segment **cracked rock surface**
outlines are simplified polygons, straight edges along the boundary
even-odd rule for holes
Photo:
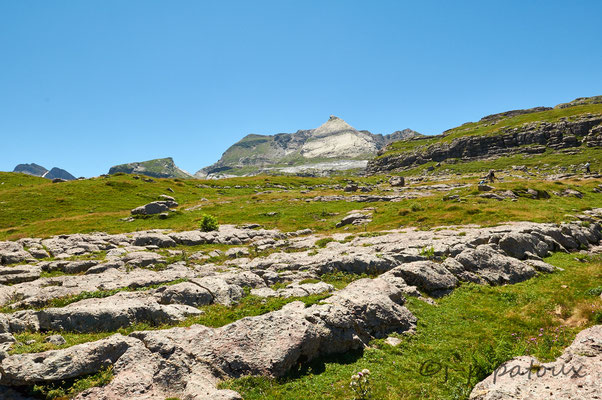
[[[517,222],[484,228],[473,226],[444,227],[429,231],[406,229],[359,235],[334,234],[327,239],[308,230],[290,233],[246,227],[223,226],[216,232],[156,230],[116,235],[102,233],[66,235],[45,239],[29,238],[0,244],[0,304],[6,312],[0,314],[0,399],[21,397],[9,388],[60,381],[95,373],[111,365],[115,378],[105,386],[90,389],[78,395],[77,399],[162,399],[170,397],[185,399],[240,399],[236,392],[216,389],[220,380],[250,375],[282,376],[300,363],[328,354],[363,348],[371,339],[414,330],[417,320],[404,305],[407,295],[430,301],[426,296],[445,296],[463,282],[493,285],[513,284],[556,269],[541,259],[554,251],[573,251],[599,245],[602,235],[602,208],[580,215],[581,221],[559,224]],[[301,298],[312,295],[330,296],[310,306],[295,300],[279,310],[257,316],[243,318],[217,329],[196,324],[176,328],[181,321],[203,314],[201,307],[215,304],[232,307],[249,294],[259,297]],[[134,332],[127,336],[116,334],[100,340],[47,352],[7,355],[14,341],[13,334],[25,331],[79,333],[111,332],[143,322],[163,329]],[[601,332],[594,330],[563,359],[589,361],[600,359],[598,337]],[[341,272],[371,277],[356,280],[339,290],[320,279],[325,275]],[[502,390],[484,380],[478,399],[501,399]],[[186,257],[186,247],[204,244],[225,246],[203,252],[193,249],[195,257]],[[586,359],[580,352],[597,350],[598,354]],[[52,258],[40,257],[40,245]],[[529,387],[517,384],[518,394]]]

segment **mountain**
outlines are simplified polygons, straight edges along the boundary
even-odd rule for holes
[[[556,152],[602,147],[602,96],[579,98],[571,102],[560,104],[554,107],[537,107],[529,109],[507,111],[486,116],[477,122],[470,122],[444,132],[440,135],[415,138],[402,142],[394,142],[378,152],[378,156],[369,163],[367,169],[368,173],[385,173],[396,170],[401,171],[431,162],[452,164],[460,161],[483,160],[488,158],[520,154],[524,155],[549,154]]]
[[[157,178],[192,178],[192,175],[177,167],[171,157],[163,158],[140,162],[136,162],[118,165],[110,168],[109,174],[121,173],[136,174],[144,175]]]
[[[19,164],[14,168],[13,172],[17,172],[24,173],[30,175],[42,177],[49,171],[44,167],[34,163],[30,163],[32,164]]]
[[[358,131],[343,120],[333,115],[329,120],[316,129],[298,131],[294,133],[281,133],[274,135],[249,134],[226,150],[218,162],[197,172],[195,176],[201,178],[214,178],[232,176],[254,175],[261,173],[282,173],[324,175],[337,170],[361,169],[377,154],[378,150],[395,140],[404,140],[422,135],[409,129],[388,135],[373,134],[367,131]]]
[[[54,167],[43,177],[50,179],[54,179],[75,180],[76,178],[71,174],[65,170],[60,168]]]
[[[65,170],[55,167],[49,171],[44,167],[34,163],[29,164],[19,164],[14,168],[13,172],[19,172],[35,176],[43,177],[49,179],[54,179],[58,178],[66,180],[75,180],[76,178],[71,174]]]

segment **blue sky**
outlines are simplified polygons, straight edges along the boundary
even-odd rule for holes
[[[17,163],[35,162],[46,167],[61,166],[77,176],[92,176],[104,173],[114,164],[172,156],[180,167],[193,172],[218,160],[225,149],[248,133],[273,134],[317,127],[334,113],[355,127],[385,134],[408,127],[430,135],[495,112],[565,102],[578,97],[602,94],[602,1],[314,1],[88,0],[84,1],[0,0],[0,170],[12,170]]]

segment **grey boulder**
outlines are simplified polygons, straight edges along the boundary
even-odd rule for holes
[[[454,288],[458,285],[458,279],[442,265],[431,261],[416,261],[398,266],[385,274],[403,278],[406,283],[410,285],[415,286],[424,291],[430,294],[435,295],[441,294]]]
[[[174,208],[178,206],[177,202],[169,200],[164,201],[158,201],[152,202],[142,206],[132,209],[131,212],[132,215],[151,215],[158,214],[169,211],[170,208]]]
[[[463,266],[465,270],[472,273],[481,278],[488,283],[494,285],[498,285],[510,283],[517,283],[528,279],[535,276],[536,272],[534,268],[514,258],[506,256],[493,249],[490,245],[480,245],[473,249],[466,249],[455,258]]]

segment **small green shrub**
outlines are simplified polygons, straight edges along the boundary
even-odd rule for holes
[[[204,214],[201,221],[200,227],[201,231],[206,232],[218,230],[219,226],[218,222],[216,217],[210,215]]]
[[[413,204],[410,206],[410,210],[413,212],[424,211],[424,209],[421,205],[417,204]]]
[[[419,254],[422,256],[426,257],[427,259],[431,260],[435,258],[435,251],[433,246],[429,247],[426,247],[426,246],[422,248]]]

